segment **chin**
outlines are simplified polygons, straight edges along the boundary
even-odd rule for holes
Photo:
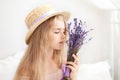
[[[57,48],[56,46],[55,50],[62,50],[63,47],[59,47]]]
[[[58,47],[58,49],[56,46],[55,50],[62,50],[62,47]]]

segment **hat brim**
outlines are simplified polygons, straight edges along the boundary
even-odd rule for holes
[[[29,31],[28,32],[25,39],[26,44],[30,43],[29,42],[29,40],[32,34],[38,26],[39,25],[48,19],[56,15],[63,15],[66,21],[68,21],[68,20],[70,17],[70,12],[66,11],[58,11],[54,13],[45,17],[39,21],[35,23],[35,24],[31,26]]]

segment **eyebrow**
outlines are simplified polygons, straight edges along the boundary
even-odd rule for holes
[[[54,28],[54,30],[65,30],[65,28]]]

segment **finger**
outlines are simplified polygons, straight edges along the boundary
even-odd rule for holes
[[[71,56],[73,56],[75,60],[74,63],[79,64],[79,56],[74,54]]]
[[[67,65],[66,67],[70,68],[71,71],[78,71],[79,67],[78,66],[74,64],[75,65]]]
[[[66,67],[70,69],[71,71],[75,71],[75,68],[73,66],[67,65]]]
[[[78,61],[79,59],[78,55],[73,54],[72,57],[73,55],[74,59]]]
[[[68,65],[74,65],[74,63],[69,61],[70,62],[65,63]]]
[[[68,67],[69,66],[73,66],[71,67],[77,68],[77,64],[76,64],[72,62],[67,62]]]

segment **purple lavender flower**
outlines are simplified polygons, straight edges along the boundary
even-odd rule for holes
[[[79,20],[76,18],[74,18],[74,25],[72,25],[72,22],[68,23],[68,28],[69,36],[69,40],[67,41],[68,47],[68,59],[66,60],[70,61],[74,61],[73,57],[72,56],[71,58],[72,54],[76,54],[83,44],[87,42],[85,42],[86,38],[86,37],[89,31],[93,30],[92,29],[88,30],[84,29],[88,26],[86,26],[86,22],[84,22],[81,20],[77,21]],[[92,39],[90,38],[89,38],[88,41]]]
[[[73,22],[74,20],[74,24],[72,26],[72,22],[68,23],[68,27],[69,39],[67,42],[68,46],[68,54],[67,58],[68,56],[67,61],[73,61],[74,63],[74,58],[72,56],[73,54],[77,54],[77,53],[84,43],[86,43],[90,40],[92,39],[90,38],[87,39],[87,37],[86,39],[88,32],[92,31],[90,30],[94,30],[92,29],[86,30],[87,26],[86,27],[86,22],[84,22],[81,20],[77,21],[79,20],[76,18],[74,18]],[[69,75],[70,77],[70,69],[68,68],[66,68],[66,74],[65,72],[64,77],[65,75],[64,80],[70,80]]]

